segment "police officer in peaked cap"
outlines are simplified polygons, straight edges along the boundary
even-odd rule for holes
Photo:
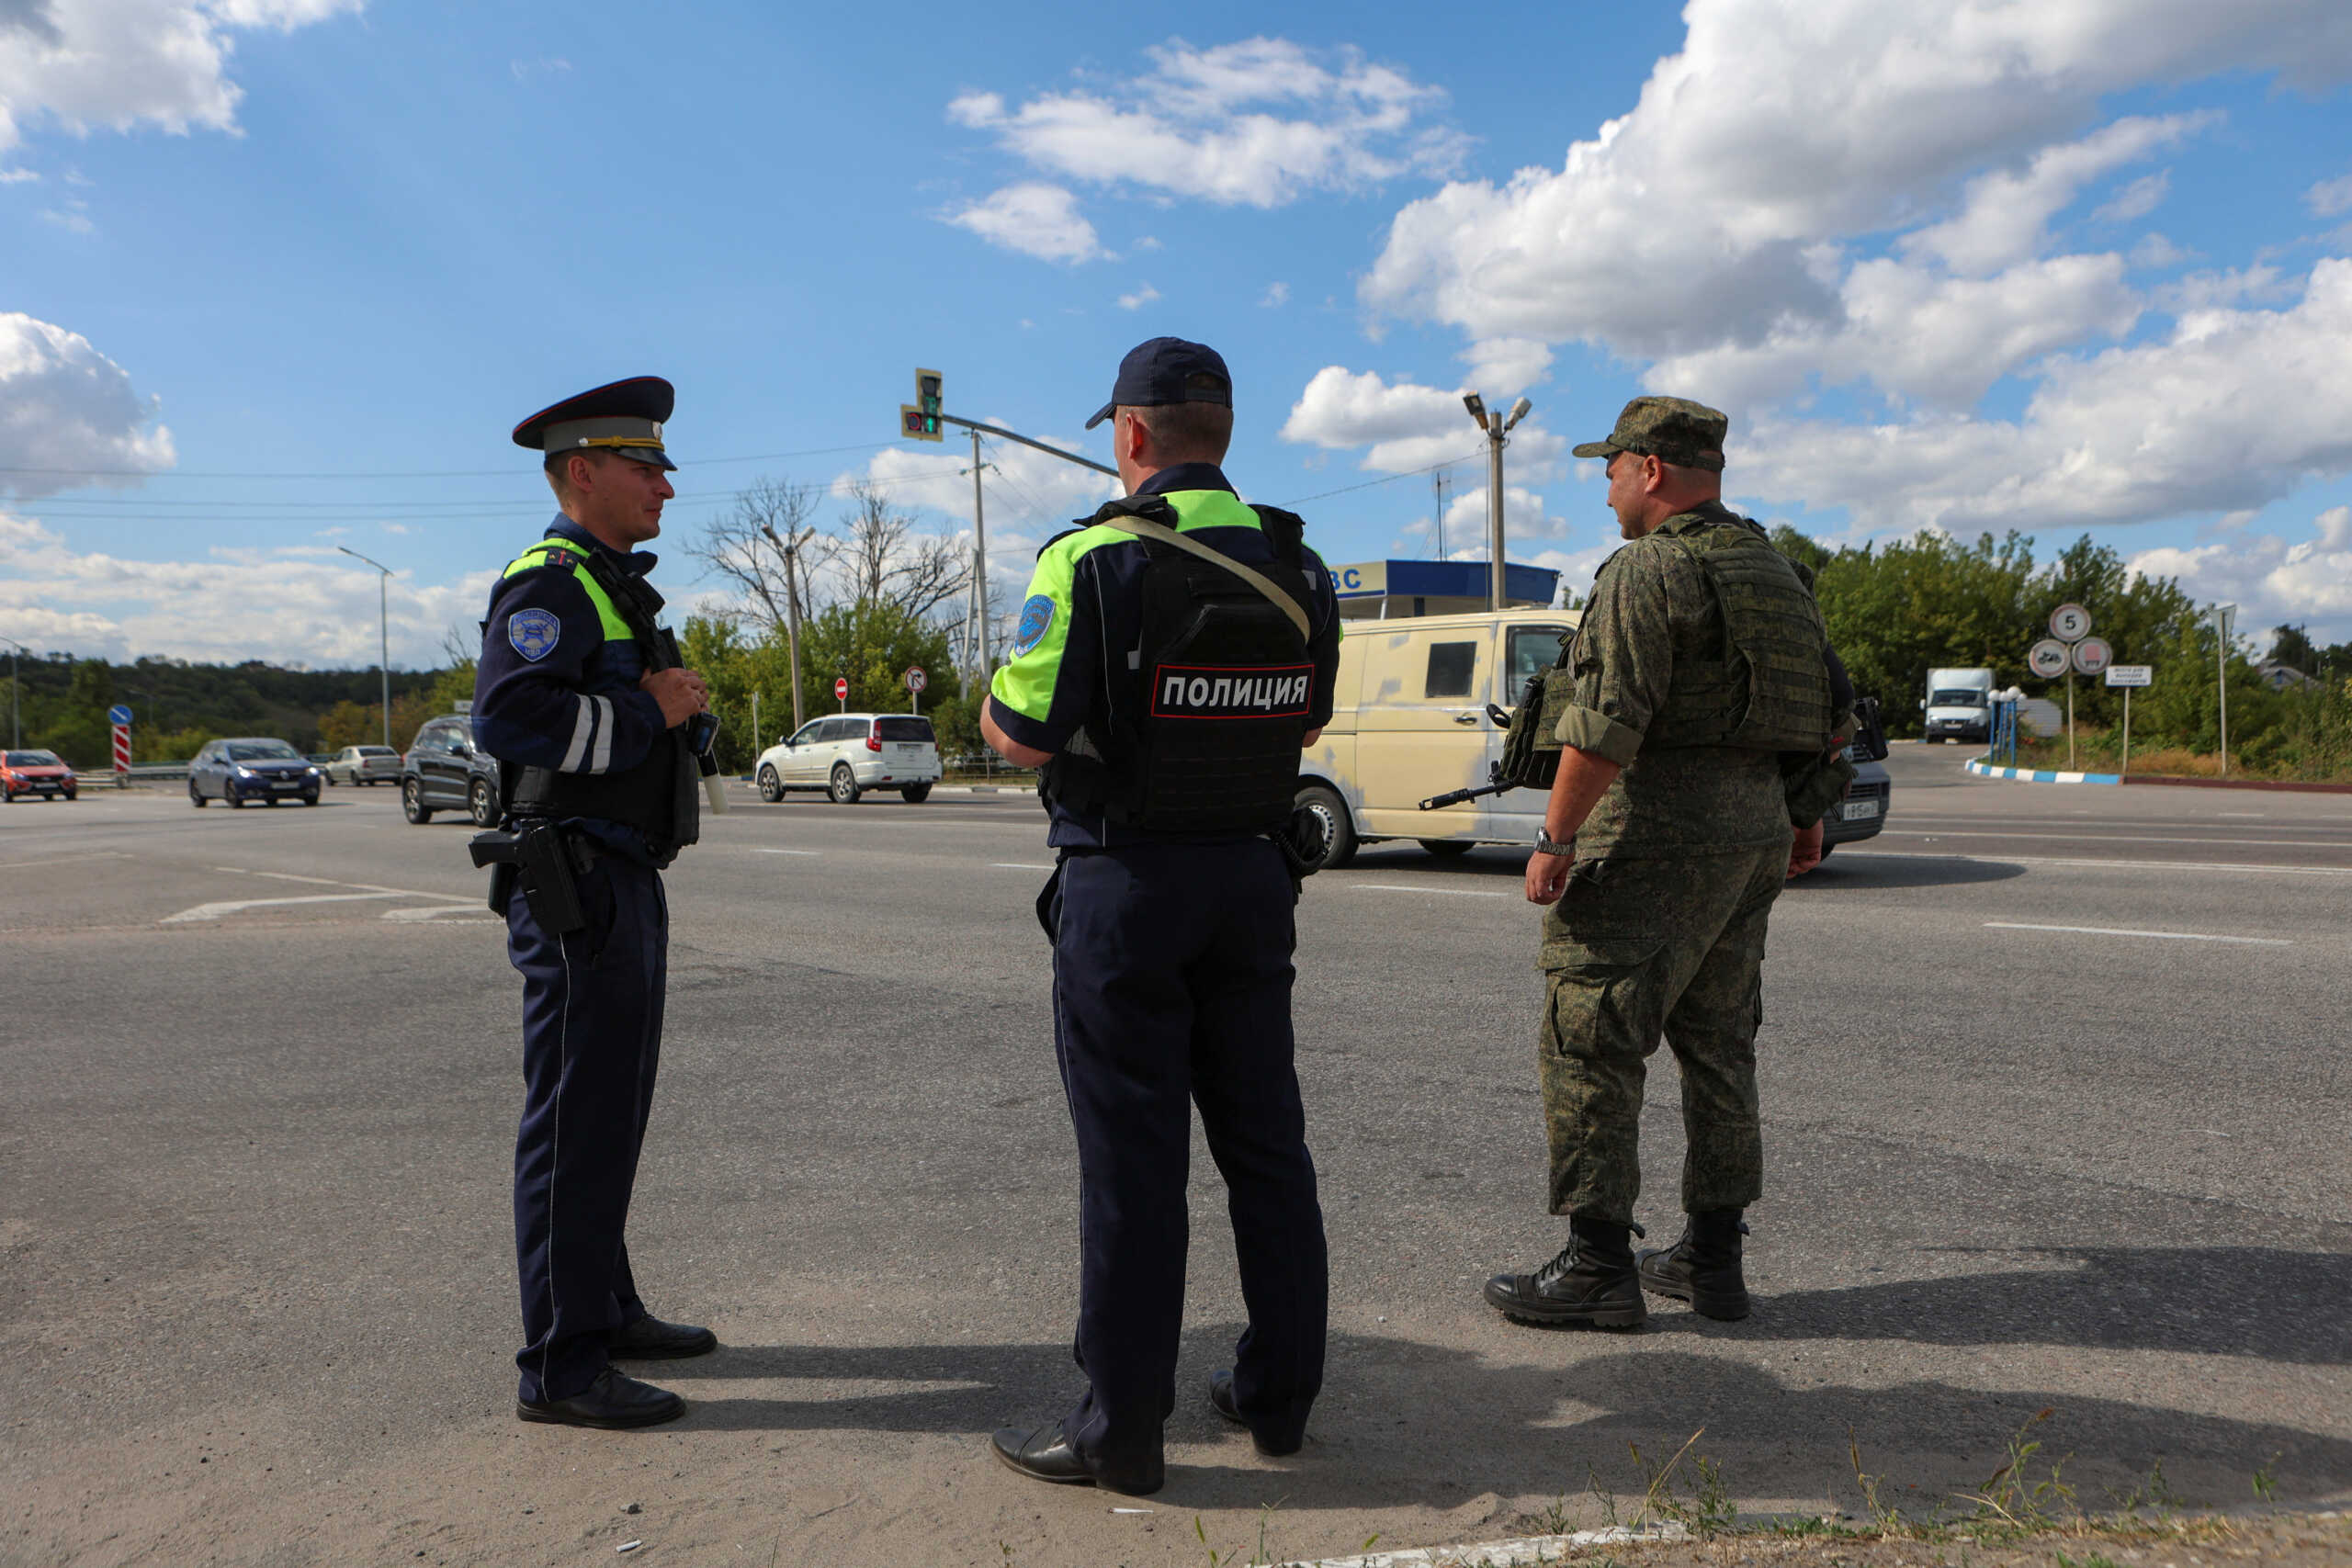
[[[1299,757],[1330,716],[1340,631],[1330,578],[1293,513],[1243,503],[1220,467],[1233,430],[1230,375],[1219,355],[1199,344],[1159,337],[1129,352],[1092,426],[1108,420],[1125,494],[1041,549],[1007,664],[995,672],[981,725],[990,745],[1017,764],[1039,767],[1058,866],[1038,906],[1053,939],[1056,1049],[1079,1144],[1081,1250],[1076,1356],[1088,1385],[1062,1420],[994,1434],[996,1454],[1031,1478],[1144,1495],[1164,1482],[1162,1426],[1173,1408],[1185,1265],[1191,1108],[1195,1103],[1227,1191],[1250,1326],[1206,1391],[1215,1408],[1277,1457],[1298,1450],[1323,1375],[1328,1254],[1294,1059],[1291,1004],[1298,856],[1278,841],[1293,815]]]
[[[542,538],[507,565],[490,599],[472,714],[477,741],[502,762],[503,826],[475,840],[476,862],[492,866],[492,907],[508,918],[510,961],[524,978],[524,1109],[517,1137],[514,1201],[524,1330],[517,1414],[522,1420],[611,1428],[648,1426],[683,1414],[682,1398],[622,1373],[612,1362],[697,1356],[717,1348],[712,1331],[655,1318],[640,1296],[623,1232],[655,1082],[662,1024],[668,927],[660,871],[697,837],[696,753],[708,746],[707,690],[700,676],[677,666],[673,643],[654,619],[662,602],[644,579],[657,557],[635,547],[659,536],[663,503],[673,495],[662,433],[675,397],[669,381],[644,376],[598,388],[544,409],[514,428],[514,443],[538,453],[560,510]]]

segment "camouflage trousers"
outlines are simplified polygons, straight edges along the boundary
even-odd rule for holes
[[[1624,860],[1578,863],[1560,901],[1545,913],[1541,964],[1549,982],[1538,1056],[1550,1155],[1550,1211],[1630,1224],[1640,1186],[1638,1134],[1647,1061],[1664,1036],[1679,1065],[1687,1148],[1681,1185],[1684,1211],[1747,1207],[1760,1194],[1762,1158],[1753,1042],[1760,1017],[1760,972],[1770,910],[1784,881],[1789,852],[1785,842],[1772,848],[1728,852],[1679,860]]]

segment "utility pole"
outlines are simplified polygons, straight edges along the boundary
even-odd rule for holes
[[[337,546],[339,551],[361,560],[379,571],[379,671],[381,674],[381,700],[383,745],[390,750],[389,649],[387,585],[391,570],[347,547]]]
[[[796,734],[804,722],[801,685],[800,633],[797,578],[797,553],[815,533],[813,527],[796,533],[793,542],[787,545],[769,525],[762,524],[761,530],[784,558],[786,578],[786,621],[794,728]]]
[[[1472,419],[1487,435],[1489,453],[1489,610],[1501,610],[1505,602],[1506,542],[1503,453],[1507,433],[1532,410],[1532,401],[1523,396],[1519,398],[1507,417],[1499,412],[1488,412],[1479,393],[1472,390],[1462,400]]]
[[[972,591],[977,617],[978,678],[984,689],[992,673],[986,558],[982,472],[986,466],[982,460],[980,430],[973,426],[969,431],[974,458],[970,471],[974,489],[975,543]]]
[[[1449,475],[1442,468],[1433,473],[1435,558],[1442,561],[1447,558],[1444,539],[1445,491]]]
[[[21,690],[19,655],[30,649],[11,638],[0,637],[0,641],[7,642],[11,649],[11,667],[12,748],[22,749],[21,725]]]
[[[2217,691],[2219,716],[2221,776],[2226,778],[2228,774],[2226,670],[2227,654],[2229,649],[2232,621],[2237,607],[2234,604],[2219,604],[2214,610],[2217,630]]]

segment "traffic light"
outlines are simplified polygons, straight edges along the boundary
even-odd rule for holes
[[[915,374],[918,398],[914,404],[901,404],[902,434],[908,438],[938,442],[944,439],[941,413],[944,377],[937,371],[918,368]]]

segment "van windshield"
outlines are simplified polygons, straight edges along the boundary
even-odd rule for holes
[[[1985,705],[1984,693],[1977,689],[1937,689],[1931,694],[1930,706],[1953,706],[1980,707]]]
[[[930,742],[935,739],[930,720],[918,716],[884,716],[875,720],[874,729],[875,739],[885,741],[906,742]]]

